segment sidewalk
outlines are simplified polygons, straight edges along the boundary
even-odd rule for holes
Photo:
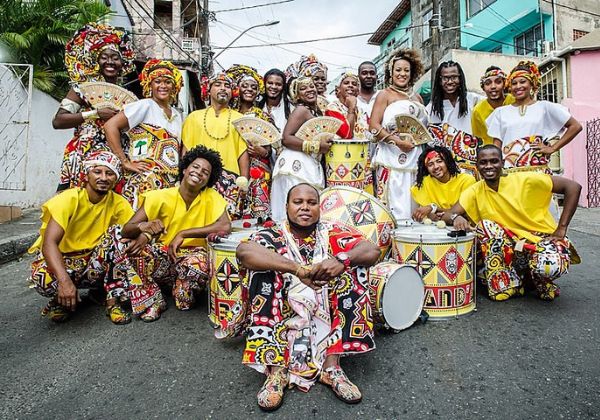
[[[28,209],[23,212],[23,217],[17,220],[11,222],[0,224],[0,264],[16,259],[25,253],[38,236],[40,225],[40,213],[39,209]],[[569,230],[600,237],[600,208],[578,208],[570,225]]]

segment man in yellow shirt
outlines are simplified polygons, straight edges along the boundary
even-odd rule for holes
[[[52,198],[42,206],[42,225],[39,238],[29,250],[30,253],[37,253],[37,258],[33,261],[30,281],[38,293],[52,299],[41,313],[56,322],[64,322],[75,309],[79,301],[78,289],[87,288],[104,288],[106,294],[107,314],[114,324],[124,324],[130,322],[131,317],[120,305],[127,297],[128,282],[113,265],[107,256],[111,245],[110,232],[111,226],[125,223],[133,214],[133,210],[126,200],[112,191],[120,175],[121,167],[119,159],[110,152],[99,151],[90,154],[84,163],[86,178],[84,187],[69,189]]]
[[[457,203],[461,193],[476,182],[475,178],[471,175],[466,173],[461,173],[448,148],[440,146],[426,148],[419,157],[418,164],[416,182],[411,188],[411,196],[418,206],[412,214],[414,220],[421,222],[426,218],[435,221],[440,220],[442,214],[450,209]]]
[[[209,273],[209,264],[205,239],[210,235],[224,236],[230,232],[231,224],[226,209],[227,202],[212,187],[221,176],[222,164],[218,153],[201,145],[190,149],[181,160],[179,172],[180,186],[151,191],[142,195],[140,208],[123,228],[121,237],[132,240],[125,255],[120,256],[127,264],[126,270],[130,273],[130,295],[133,312],[147,322],[156,321],[166,307],[159,285],[171,285],[176,307],[181,310],[189,310],[194,302],[193,290],[206,286]],[[131,275],[133,269],[137,274]]]
[[[238,185],[244,185],[244,178],[247,182],[249,174],[249,156],[247,150],[247,145],[233,125],[232,122],[241,117],[242,114],[230,108],[229,103],[232,96],[233,80],[225,73],[220,73],[210,79],[209,84],[210,106],[205,109],[192,112],[185,120],[182,130],[183,153],[198,145],[203,145],[210,149],[217,151],[220,155],[223,163],[223,170],[222,175],[217,181],[214,187],[228,202],[228,212],[232,215],[240,212],[237,208],[239,190],[235,180],[239,177],[243,177],[238,181]]]
[[[489,297],[496,301],[503,301],[513,296],[524,295],[524,285],[533,286],[539,297],[544,300],[552,300],[559,295],[559,287],[553,282],[567,272],[570,264],[572,247],[566,235],[569,223],[576,210],[581,188],[579,184],[565,178],[539,173],[523,172],[503,175],[502,151],[496,145],[486,145],[479,149],[477,157],[477,169],[483,179],[467,189],[461,195],[459,201],[442,219],[460,230],[471,230],[468,220],[463,215],[475,223],[479,249],[483,262],[483,280],[487,286]],[[557,225],[549,210],[549,205],[553,193],[564,194],[564,207]]]
[[[505,94],[505,83],[507,76],[499,67],[494,66],[490,66],[481,78],[481,87],[488,98],[481,101],[474,107],[471,118],[471,122],[473,134],[483,140],[483,144],[493,144],[493,138],[488,135],[487,130],[486,120],[496,108],[514,103],[516,99],[510,94]]]

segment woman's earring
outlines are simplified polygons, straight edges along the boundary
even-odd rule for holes
[[[533,88],[531,88],[529,94],[531,98],[534,98],[535,94],[535,92]]]

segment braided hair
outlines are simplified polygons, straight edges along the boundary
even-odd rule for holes
[[[430,175],[425,162],[428,153],[434,151],[440,154],[445,163],[449,173],[451,177],[458,175],[460,171],[449,149],[443,146],[436,146],[432,147],[428,146],[422,153],[419,157],[417,165],[418,166],[417,170],[416,183],[417,188],[421,188],[425,177]]]
[[[432,91],[431,103],[432,105],[432,113],[436,114],[442,121],[444,118],[444,112],[443,108],[444,92],[441,81],[441,72],[443,68],[456,67],[458,71],[459,75],[458,100],[459,104],[459,117],[462,117],[468,114],[467,90],[466,83],[466,79],[463,70],[458,62],[451,61],[447,61],[441,63],[438,67],[435,74],[435,82]]]

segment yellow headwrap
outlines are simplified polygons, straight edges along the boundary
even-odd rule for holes
[[[139,76],[140,83],[142,87],[144,97],[148,98],[152,96],[151,87],[151,82],[158,77],[164,77],[172,80],[174,84],[174,90],[171,96],[171,103],[176,103],[177,99],[177,96],[183,85],[183,79],[181,73],[178,68],[173,65],[170,61],[155,59],[150,59],[145,65]]]

